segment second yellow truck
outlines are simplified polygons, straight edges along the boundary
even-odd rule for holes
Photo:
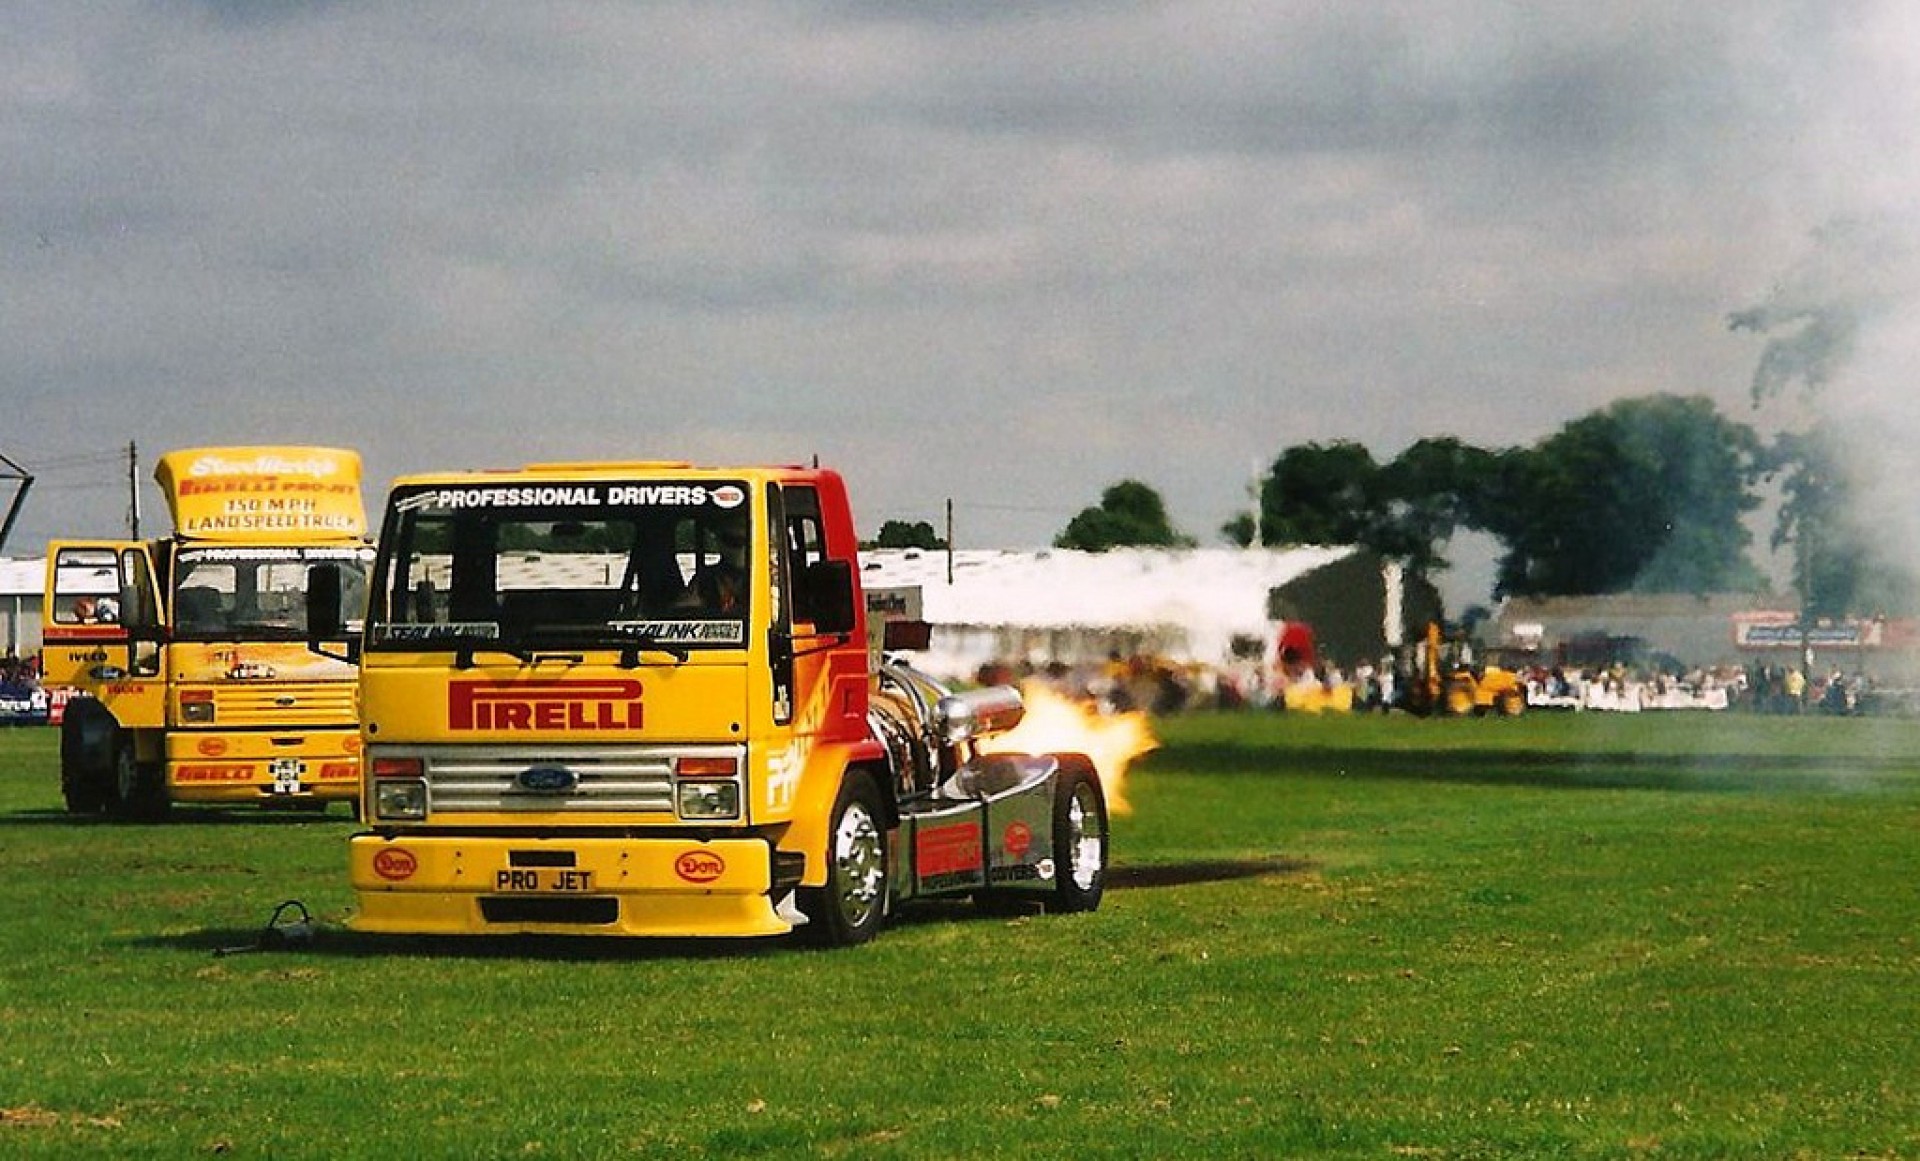
[[[321,806],[358,799],[359,743],[353,666],[309,651],[305,638],[306,588],[317,570],[358,600],[370,557],[357,453],[333,447],[275,446],[190,448],[162,456],[154,472],[172,514],[173,534],[156,540],[62,540],[48,546],[43,654],[46,684],[70,686],[83,694],[67,704],[61,728],[61,781],[68,811],[157,819],[175,803]]]

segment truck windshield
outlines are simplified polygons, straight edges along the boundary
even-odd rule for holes
[[[280,547],[182,548],[176,558],[173,598],[175,638],[183,640],[302,640],[306,631],[305,608],[310,569],[322,563],[339,566],[343,582],[343,607],[356,610],[364,606],[367,570],[373,553],[370,547],[349,545],[334,547]],[[347,627],[358,632],[357,620]]]
[[[395,493],[382,534],[366,641],[370,649],[409,649],[487,645],[508,649],[555,647],[738,647],[745,642],[751,553],[747,488],[737,482],[635,481],[528,486],[482,484],[401,489]]]

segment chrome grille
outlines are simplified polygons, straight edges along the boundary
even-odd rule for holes
[[[301,684],[227,684],[212,687],[215,712],[214,723],[221,726],[262,726],[275,727],[349,725],[355,722],[355,685],[350,682]]]
[[[742,747],[562,747],[549,748],[439,747],[381,747],[379,757],[417,757],[423,760],[429,791],[429,814],[466,813],[674,813],[672,765],[678,756],[745,756]],[[517,780],[522,772],[534,767],[564,767],[577,775],[577,784],[562,792],[541,792],[522,789]]]

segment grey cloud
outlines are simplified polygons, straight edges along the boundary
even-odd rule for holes
[[[1331,5],[1278,4],[604,4],[28,6],[0,48],[0,145],[10,196],[0,207],[0,390],[25,404],[0,438],[16,458],[110,446],[133,433],[152,446],[299,434],[365,446],[372,473],[550,455],[719,454],[840,458],[876,510],[956,492],[979,506],[974,543],[1034,544],[1123,475],[1155,482],[1189,530],[1206,535],[1243,500],[1245,466],[1301,439],[1353,436],[1384,452],[1424,433],[1521,442],[1625,392],[1703,389],[1743,406],[1757,346],[1724,325],[1870,177],[1882,202],[1917,187],[1909,156],[1861,145],[1876,108],[1912,111],[1913,53],[1898,50],[1899,5],[1769,2],[1687,6],[1631,0],[1569,8],[1457,0]],[[116,518],[112,504],[31,511],[32,535]],[[59,397],[97,400],[117,421],[76,427]],[[987,421],[958,435],[928,419],[978,413]]]

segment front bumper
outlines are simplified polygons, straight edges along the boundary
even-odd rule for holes
[[[350,801],[358,798],[361,768],[358,731],[337,729],[284,732],[172,731],[165,738],[168,796],[176,802],[233,804]]]
[[[690,838],[543,838],[404,835],[392,838],[369,833],[357,835],[349,843],[350,875],[359,906],[349,925],[355,931],[396,934],[580,934],[634,936],[759,936],[785,934],[793,925],[776,910],[770,844],[754,837],[703,842]]]

